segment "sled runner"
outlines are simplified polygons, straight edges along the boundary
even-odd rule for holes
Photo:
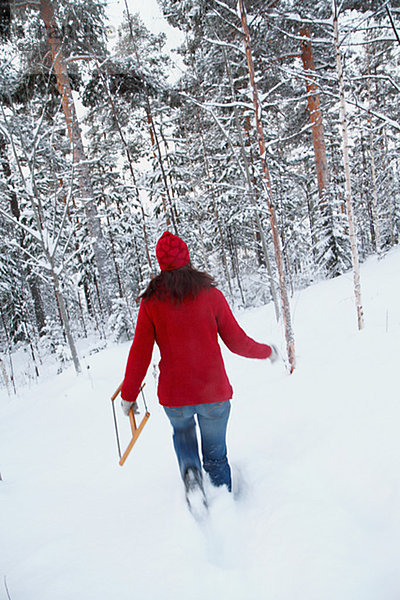
[[[122,467],[128,456],[141,433],[150,416],[150,414],[147,409],[146,403],[144,397],[143,389],[145,384],[144,383],[140,389],[144,402],[146,412],[143,418],[137,427],[135,416],[132,407],[129,413],[129,419],[131,427],[132,433],[132,438],[127,447],[124,453],[121,456],[121,451],[120,446],[118,429],[114,403],[115,399],[119,396],[121,390],[122,384],[121,384],[114,393],[111,398],[113,410],[115,429],[116,433],[118,450],[120,459],[119,463]]]

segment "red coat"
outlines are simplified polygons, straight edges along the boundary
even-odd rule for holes
[[[151,360],[154,342],[159,346],[161,356],[158,395],[161,404],[167,406],[180,406],[225,401],[231,398],[233,391],[226,374],[218,339],[218,333],[231,352],[250,358],[267,359],[271,354],[270,346],[258,343],[246,335],[235,319],[223,294],[215,288],[202,289],[196,298],[187,298],[179,304],[159,300],[153,296],[141,303],[133,342],[129,354],[125,376],[121,391],[122,398],[128,401],[135,401]]]

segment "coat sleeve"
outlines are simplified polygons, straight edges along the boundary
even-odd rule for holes
[[[232,352],[245,357],[252,358],[266,359],[271,355],[272,351],[271,347],[265,344],[258,343],[248,336],[239,325],[234,316],[224,296],[219,290],[215,290],[216,294],[216,316],[218,331],[221,338],[226,345]]]
[[[149,315],[143,300],[139,309],[134,338],[130,350],[127,363],[125,375],[121,390],[121,397],[125,400],[131,402],[136,400],[140,390],[141,385],[145,376],[151,360],[155,339],[155,332],[154,325]]]

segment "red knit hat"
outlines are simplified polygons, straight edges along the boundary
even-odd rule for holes
[[[190,261],[190,257],[188,248],[185,242],[180,238],[172,234],[168,231],[166,231],[157,242],[156,249],[156,254],[159,265],[162,271],[170,271],[187,265]]]

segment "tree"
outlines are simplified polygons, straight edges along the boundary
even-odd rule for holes
[[[279,275],[279,289],[281,297],[282,313],[284,325],[288,356],[290,367],[290,372],[293,372],[295,365],[295,358],[294,337],[291,322],[290,308],[284,271],[281,246],[272,194],[272,189],[270,175],[266,159],[266,152],[264,138],[263,126],[260,115],[260,106],[258,96],[257,85],[255,80],[254,67],[251,49],[250,35],[248,27],[246,11],[243,0],[239,0],[239,5],[241,16],[244,35],[244,41],[249,72],[251,87],[253,95],[254,111],[260,155],[265,182],[266,198],[270,215],[271,227],[274,244],[275,258]]]
[[[111,311],[111,300],[114,282],[111,276],[112,270],[108,268],[106,252],[103,235],[94,199],[93,190],[74,101],[68,73],[67,65],[62,47],[61,34],[57,22],[53,6],[50,0],[41,0],[40,7],[40,14],[45,25],[47,36],[47,41],[51,51],[53,66],[57,79],[57,84],[61,99],[62,108],[64,113],[79,185],[81,200],[84,205],[89,230],[92,240],[94,256],[102,289],[102,296],[107,313]]]
[[[360,274],[358,255],[357,241],[355,232],[353,211],[349,160],[347,120],[345,94],[344,90],[343,75],[339,42],[338,13],[337,0],[333,0],[333,17],[334,37],[338,82],[340,98],[340,114],[343,142],[343,160],[345,176],[345,187],[346,205],[353,264],[354,290],[356,306],[358,327],[361,331],[364,325],[361,295]]]
[[[42,277],[52,284],[63,328],[70,350],[72,359],[77,373],[81,371],[79,360],[61,287],[60,274],[63,268],[70,235],[65,235],[65,231],[68,221],[68,212],[72,194],[72,185],[64,207],[59,206],[55,202],[50,210],[51,197],[57,188],[57,182],[37,176],[40,168],[47,159],[48,151],[47,138],[49,133],[42,135],[43,118],[38,120],[35,129],[31,130],[24,128],[23,135],[20,126],[17,130],[19,134],[18,139],[14,139],[13,131],[3,111],[3,119],[2,126],[12,140],[13,156],[19,175],[21,191],[25,199],[30,217],[30,222],[26,222],[18,206],[17,218],[14,214],[0,208],[0,212],[5,219],[12,223],[17,233],[22,232],[31,239],[31,244],[21,246],[24,258],[28,258],[33,265],[40,265],[47,275],[40,273]],[[28,173],[21,167],[23,163]]]

